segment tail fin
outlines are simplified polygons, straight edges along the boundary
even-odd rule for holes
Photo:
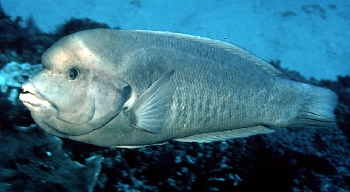
[[[293,126],[321,127],[330,127],[335,126],[336,122],[336,118],[334,112],[335,108],[337,104],[338,97],[335,93],[328,89],[323,88],[310,85],[304,83],[303,90],[305,96],[305,100],[304,105],[302,110],[295,119],[295,123],[293,123]]]

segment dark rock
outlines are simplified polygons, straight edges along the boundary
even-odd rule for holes
[[[56,137],[47,134],[39,130],[30,132],[11,131],[0,126],[1,130],[0,142],[3,144],[0,150],[1,157],[0,172],[0,186],[6,186],[7,191],[52,191],[51,187],[56,186],[55,190],[62,191],[91,191],[93,186],[95,185],[95,180],[100,170],[101,158],[97,156],[93,156],[93,159],[88,159],[82,164],[72,161],[61,148],[62,142]]]
[[[110,28],[107,24],[99,23],[87,18],[81,19],[73,18],[71,19],[62,25],[58,27],[55,33],[56,37],[59,39],[67,35],[80,31],[89,29],[100,28]]]

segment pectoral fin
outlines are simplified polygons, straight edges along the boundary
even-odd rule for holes
[[[161,131],[164,126],[167,116],[167,112],[170,108],[171,100],[172,96],[171,89],[172,87],[170,79],[173,74],[174,74],[174,70],[168,72],[163,75],[148,88],[135,102],[132,106],[125,111],[126,116],[130,119],[131,126],[153,133],[157,133]]]

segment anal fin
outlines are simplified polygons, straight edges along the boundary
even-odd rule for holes
[[[264,134],[269,134],[274,132],[274,130],[272,129],[267,128],[263,126],[254,126],[256,127],[251,127],[235,129],[226,131],[217,132],[200,134],[182,138],[175,139],[176,141],[185,142],[195,142],[204,143],[218,141],[231,139],[248,137],[253,135]]]

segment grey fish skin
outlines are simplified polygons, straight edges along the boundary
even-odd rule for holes
[[[129,30],[95,29],[75,33],[60,40],[45,52],[42,58],[44,69],[23,85],[23,93],[19,96],[23,103],[29,108],[36,123],[47,132],[58,136],[101,146],[136,147],[163,143],[172,139],[189,142],[207,142],[270,133],[274,131],[268,127],[325,127],[334,126],[335,122],[334,110],[338,97],[330,90],[286,79],[283,74],[264,61],[238,47],[224,42],[186,35],[163,32]]]

